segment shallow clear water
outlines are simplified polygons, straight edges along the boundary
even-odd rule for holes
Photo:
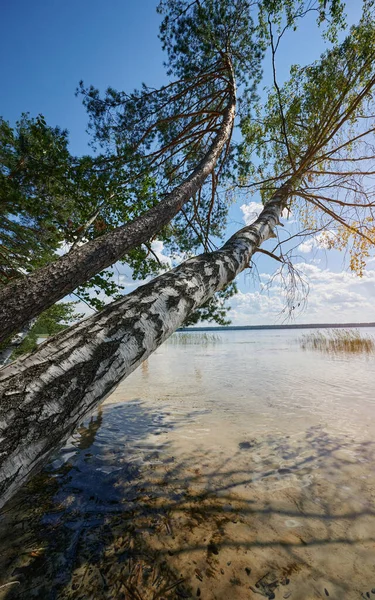
[[[260,331],[231,331],[220,334],[220,343],[201,345],[186,345],[164,344],[150,359],[147,366],[131,375],[121,386],[112,399],[123,398],[132,399],[136,395],[144,399],[155,401],[171,402],[174,408],[180,406],[184,409],[202,408],[213,413],[214,418],[224,418],[239,428],[250,427],[254,433],[278,431],[284,433],[298,430],[312,424],[327,424],[340,431],[346,430],[358,433],[364,429],[375,431],[375,421],[368,418],[375,416],[375,398],[373,387],[375,380],[375,357],[356,355],[330,356],[310,351],[301,351],[299,339],[310,330],[264,330]],[[371,335],[375,331],[363,328],[362,335]]]
[[[82,426],[53,458],[42,474],[33,479],[4,509],[0,522],[0,584],[13,584],[0,589],[0,597],[9,598],[184,598],[224,599],[262,597],[289,598],[360,598],[375,587],[375,506],[374,444],[375,436],[375,357],[371,355],[327,355],[301,350],[299,340],[306,330],[263,330],[220,333],[218,342],[205,344],[165,344],[122,384]],[[374,330],[361,330],[362,335],[374,335]]]

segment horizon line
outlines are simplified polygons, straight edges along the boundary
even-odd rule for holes
[[[315,323],[305,324],[263,325],[231,325],[223,326],[217,325],[181,327],[175,331],[190,331],[223,330],[242,330],[277,329],[297,329],[320,328],[337,328],[370,327],[375,327],[375,322],[362,322],[358,323]]]

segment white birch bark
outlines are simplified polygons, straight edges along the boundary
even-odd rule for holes
[[[83,321],[42,344],[34,353],[21,358],[0,370],[0,505],[4,504],[27,479],[34,472],[43,465],[52,451],[67,438],[82,419],[110,394],[121,380],[127,376],[180,326],[189,314],[236,277],[248,264],[258,246],[273,235],[288,196],[288,188],[284,187],[267,204],[256,222],[238,232],[219,250],[193,258],[108,306],[101,312]]]

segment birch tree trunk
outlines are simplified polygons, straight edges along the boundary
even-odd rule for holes
[[[239,231],[219,250],[192,258],[173,270],[160,276],[122,299],[114,302],[98,314],[83,321],[44,343],[34,353],[21,358],[0,370],[0,505],[5,502],[70,434],[83,418],[111,393],[120,381],[127,376],[178,328],[190,313],[227,284],[248,265],[251,257],[261,243],[271,237],[287,200],[288,188],[284,186],[267,204],[254,224]]]
[[[228,104],[224,112],[220,129],[207,153],[187,179],[169,194],[157,205],[135,220],[79,247],[50,264],[25,277],[19,279],[0,290],[0,342],[16,331],[20,331],[26,323],[95,275],[121,258],[132,249],[147,241],[161,230],[179,211],[184,204],[197,192],[213,169],[224,147],[230,139],[234,121],[236,102],[235,83],[232,76],[232,90]]]

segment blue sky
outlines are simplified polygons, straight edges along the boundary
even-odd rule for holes
[[[12,123],[25,111],[34,116],[42,112],[50,125],[58,125],[69,130],[72,153],[87,153],[86,115],[80,101],[74,93],[80,79],[103,90],[108,86],[128,91],[145,81],[149,85],[158,87],[167,81],[163,66],[163,55],[157,35],[160,17],[156,13],[156,0],[110,0],[106,2],[95,0],[43,0],[2,0],[0,28],[0,53],[2,82],[0,96],[0,114]],[[371,308],[375,290],[375,262],[370,263],[364,280],[356,280],[345,270],[342,256],[335,252],[327,254],[316,244],[310,249],[306,246],[300,253],[300,262],[310,282],[310,294],[307,310],[296,317],[296,322],[350,321],[375,320],[375,311]],[[246,273],[239,278],[241,294],[233,302],[232,318],[234,323],[247,324],[280,322],[283,303],[281,288],[276,284],[268,296]],[[296,62],[304,64],[316,59],[326,46],[318,36],[312,19],[303,21],[298,31],[287,38],[281,49],[278,61],[278,74],[281,81],[287,77],[290,65]],[[247,213],[241,206],[257,199],[240,199],[231,210],[228,234],[232,233]],[[262,257],[257,262],[263,284],[275,268],[272,260]],[[357,18],[361,2],[350,2],[347,10],[350,22]],[[130,291],[133,287],[126,272],[123,279]]]
[[[150,85],[160,86],[165,79],[163,64],[163,55],[157,35],[160,17],[156,13],[154,0],[143,0],[139,3],[127,0],[110,0],[106,2],[99,0],[31,0],[2,0],[0,27],[0,40],[2,88],[0,99],[0,115],[11,121],[15,121],[24,110],[34,115],[42,112],[50,125],[57,125],[69,129],[72,153],[87,153],[86,115],[79,98],[75,97],[75,89],[81,79],[104,90],[109,85],[123,89],[131,90],[145,80]]]

